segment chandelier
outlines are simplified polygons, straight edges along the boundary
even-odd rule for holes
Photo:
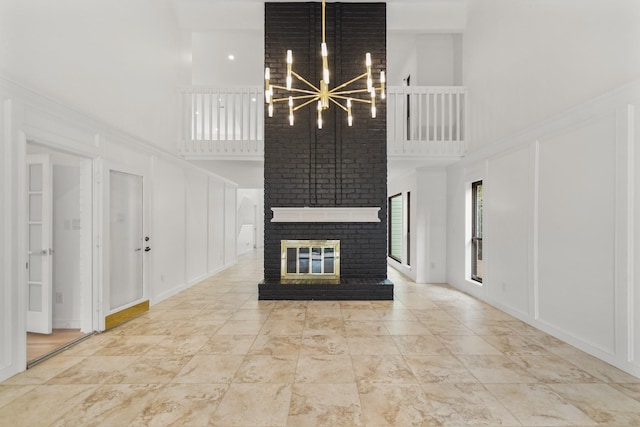
[[[317,123],[318,129],[322,129],[323,122],[322,113],[333,103],[346,112],[348,126],[352,126],[353,122],[352,111],[352,105],[355,101],[371,105],[371,118],[376,118],[376,94],[379,93],[381,99],[385,100],[385,87],[386,79],[385,72],[381,71],[379,77],[380,86],[376,88],[373,84],[372,71],[372,62],[370,53],[365,54],[365,72],[329,90],[330,77],[328,63],[328,51],[325,36],[325,0],[322,0],[322,41],[321,46],[322,68],[322,77],[318,88],[293,70],[293,55],[291,50],[287,50],[286,58],[287,70],[285,86],[271,84],[269,67],[265,68],[265,100],[268,105],[268,116],[273,118],[274,103],[287,101],[289,109],[289,122],[292,127],[294,123],[294,112],[306,106],[317,103]],[[349,86],[366,78],[366,88],[348,90]],[[274,89],[286,91],[293,94],[288,96],[278,98],[274,97]],[[304,84],[303,88],[296,88],[292,86],[294,77],[300,82]],[[293,104],[298,101],[298,105]]]

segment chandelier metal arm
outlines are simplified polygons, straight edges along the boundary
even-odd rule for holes
[[[318,98],[320,97],[316,94],[313,94],[309,95],[304,95],[293,97],[291,97],[291,100],[296,100],[314,98]],[[284,97],[286,98],[274,98],[273,97],[272,102],[282,102],[289,101],[289,97]]]
[[[364,103],[371,104],[371,100],[367,99],[353,98],[345,96],[338,95],[334,95],[332,94],[329,98],[333,100],[334,98],[346,100],[350,100],[353,102],[359,102]]]
[[[344,106],[340,103],[331,97],[330,96],[329,100],[334,103],[334,104],[338,106],[346,112],[348,112],[349,111],[347,107]]]
[[[329,91],[331,93],[335,92],[359,80],[368,76],[367,72],[364,73],[348,81],[337,86]]]
[[[371,104],[371,100],[367,99],[356,98],[352,98],[343,96],[332,96],[332,98],[344,99],[345,100],[350,100],[353,102],[359,102],[369,104]]]
[[[286,87],[277,85],[271,85],[272,88],[283,90],[291,92],[304,93],[308,94],[317,95],[318,91],[313,91],[302,89],[295,88],[287,89]]]
[[[364,88],[366,89],[359,89],[344,91],[330,93],[330,96],[335,96],[351,94],[360,93],[370,93],[368,89]]]
[[[320,92],[320,89],[305,79],[297,73],[296,72],[292,70],[291,73],[294,76],[299,80],[306,84],[317,92]]]
[[[321,97],[317,96],[313,98],[293,108],[293,111],[296,111],[320,99],[320,98]]]

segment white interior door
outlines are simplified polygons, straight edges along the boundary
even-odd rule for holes
[[[49,155],[27,155],[28,207],[28,267],[27,284],[28,288],[27,297],[27,331],[45,334],[52,334],[52,259],[53,254],[52,245],[52,173]]]
[[[143,218],[143,177],[138,175],[110,170],[109,179],[109,273],[108,312],[117,311],[143,299],[144,295],[143,270],[144,239]]]

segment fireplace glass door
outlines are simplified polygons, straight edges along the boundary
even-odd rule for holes
[[[296,281],[307,280],[339,280],[339,240],[284,240],[281,242],[282,248],[282,257],[281,278],[284,280],[292,280]]]

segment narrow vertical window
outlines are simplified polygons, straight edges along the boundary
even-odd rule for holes
[[[410,215],[411,211],[410,204],[411,200],[410,196],[410,192],[407,192],[406,199],[406,215],[407,227],[406,250],[406,264],[410,266],[411,264],[411,226]]]
[[[482,255],[483,241],[483,188],[482,181],[477,181],[472,183],[472,215],[471,258],[471,278],[476,281],[482,283],[483,271],[483,253]]]
[[[402,242],[403,206],[402,194],[398,194],[389,198],[388,232],[389,246],[389,256],[398,262],[402,262],[402,251],[403,247]]]

